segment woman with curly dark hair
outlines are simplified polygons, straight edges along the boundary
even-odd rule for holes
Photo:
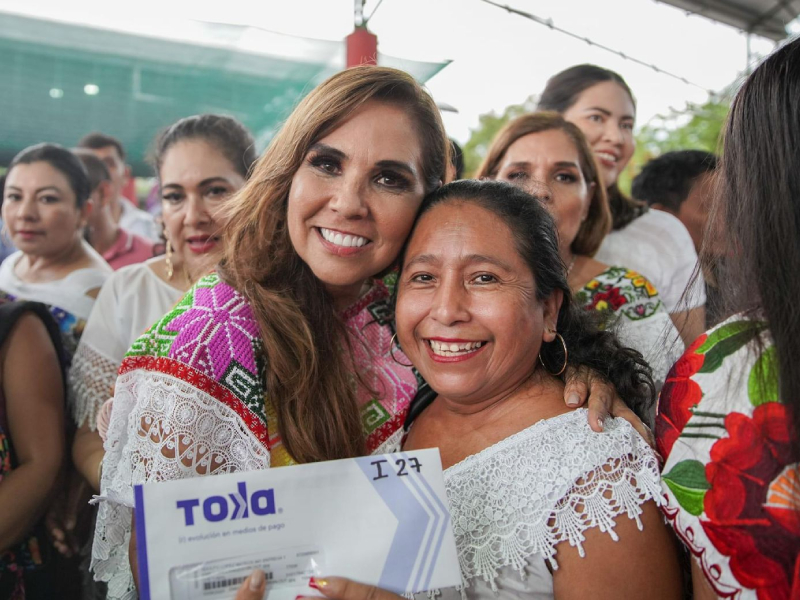
[[[566,366],[587,366],[607,374],[621,396],[642,415],[654,399],[653,381],[640,353],[621,346],[612,333],[598,329],[594,316],[574,304],[561,258],[553,219],[535,198],[515,186],[499,182],[465,180],[449,184],[427,197],[402,257],[396,304],[397,333],[403,352],[438,395],[412,422],[403,449],[439,447],[465,589],[441,590],[441,598],[680,598],[681,582],[673,539],[656,506],[661,501],[657,455],[626,421],[610,418],[602,434],[590,431],[584,410],[570,411],[562,402]],[[394,594],[334,577],[311,582],[328,598],[398,600]]]

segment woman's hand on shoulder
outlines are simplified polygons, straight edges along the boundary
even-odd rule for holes
[[[655,439],[649,427],[639,419],[617,394],[616,390],[612,384],[599,373],[586,366],[577,367],[569,367],[566,372],[566,382],[564,392],[564,400],[568,407],[575,409],[587,404],[589,425],[595,432],[603,432],[603,423],[609,416],[622,418],[629,422],[651,447],[655,447]]]
[[[308,587],[315,589],[326,598],[333,600],[402,600],[401,596],[374,586],[360,583],[340,577],[327,577],[323,578],[312,578]],[[261,600],[266,590],[266,580],[263,572],[256,570],[241,585],[234,600]],[[320,597],[318,596],[308,596],[309,600]],[[298,596],[297,600],[306,597]]]

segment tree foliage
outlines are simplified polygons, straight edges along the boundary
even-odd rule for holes
[[[470,140],[463,146],[465,169],[465,177],[471,177],[477,170],[486,154],[491,143],[496,135],[506,123],[522,115],[536,110],[537,96],[531,96],[521,104],[510,105],[500,114],[493,112],[480,115],[478,127],[471,130]]]
[[[627,193],[630,189],[630,183],[648,161],[666,152],[688,149],[697,149],[715,153],[719,152],[721,139],[720,138],[729,109],[730,99],[727,94],[708,98],[703,104],[689,103],[681,110],[672,109],[667,115],[658,115],[642,126],[636,136],[636,149],[631,160],[620,177],[620,188]]]

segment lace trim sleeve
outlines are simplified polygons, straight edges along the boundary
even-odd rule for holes
[[[585,409],[541,422],[518,434],[448,470],[445,476],[460,564],[466,587],[472,579],[481,578],[497,590],[496,578],[503,567],[511,567],[524,576],[528,560],[534,555],[550,561],[556,569],[555,547],[565,541],[584,554],[585,531],[595,527],[617,539],[614,529],[615,519],[622,515],[635,520],[640,527],[641,505],[650,500],[660,503],[659,471],[655,454],[627,423],[618,419],[608,424],[604,433],[596,434],[589,430]]]
[[[133,499],[133,486],[137,484],[240,471],[263,469],[270,467],[269,451],[249,430],[235,410],[203,391],[173,376],[156,372],[135,370],[118,377],[113,408],[106,441],[99,507],[92,554],[92,569],[97,580],[109,582],[108,598],[130,600],[136,597],[128,561],[128,545],[130,540]]]
[[[96,418],[101,407],[113,394],[113,389],[116,379],[119,366],[94,349],[88,344],[82,341],[75,352],[69,374],[69,387],[71,391],[71,405],[73,420],[79,428],[85,421],[93,432],[96,428]]]

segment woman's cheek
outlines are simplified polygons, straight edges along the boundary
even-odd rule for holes
[[[417,314],[418,310],[415,300],[413,292],[399,291],[396,312],[396,324],[397,338],[400,346],[409,358],[416,354],[416,346],[414,333],[418,322]]]

